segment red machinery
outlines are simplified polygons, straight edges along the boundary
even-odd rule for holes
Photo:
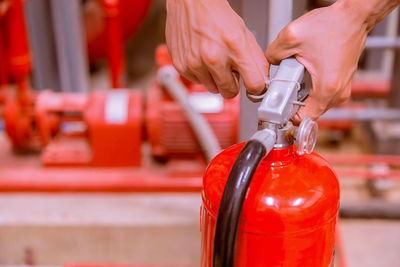
[[[123,27],[120,30],[122,41],[126,41],[136,32],[143,21],[147,13],[151,3],[151,0],[88,0],[85,5],[89,7],[92,5],[101,9],[100,16],[100,21],[92,21],[96,24],[86,23],[86,38],[88,42],[88,47],[89,59],[92,61],[104,56],[109,53],[111,48],[108,45],[107,41],[108,37],[107,31],[107,25],[106,21],[114,17],[116,24],[119,24]]]
[[[18,86],[18,95],[7,97],[4,118],[6,131],[13,143],[13,147],[19,150],[39,150],[43,148],[41,158],[45,166],[140,166],[141,156],[143,108],[141,94],[137,91],[116,90],[115,92],[102,91],[94,92],[89,96],[82,94],[56,93],[45,91],[35,95],[31,93],[28,83],[31,65],[22,0],[12,0],[1,24],[5,29],[5,40],[9,40],[4,48],[0,46],[0,52],[9,56],[10,64],[0,69],[8,72],[1,81],[6,82],[9,75]],[[179,105],[165,93],[159,83],[154,82],[148,97],[147,130],[154,154],[160,156],[183,155],[193,155],[197,157],[200,153],[200,147]],[[205,115],[218,136],[223,148],[233,144],[237,138],[238,100],[224,100],[219,96],[207,93],[204,87],[185,81],[192,98],[203,97],[218,99],[212,111],[207,110]],[[106,19],[106,29],[105,34],[109,37],[108,48],[113,85],[120,85],[120,79],[123,72],[123,63],[121,23],[120,19],[125,16],[126,1],[113,0],[100,2],[104,8]],[[157,53],[157,65],[171,64],[166,47],[160,47]],[[141,11],[147,9],[149,1],[141,2]]]
[[[195,136],[181,107],[171,97],[165,90],[159,82],[154,80],[148,89],[147,94],[146,119],[146,125],[149,141],[152,146],[152,154],[159,157],[184,156],[196,156],[201,152],[201,148]],[[206,118],[218,139],[221,147],[225,148],[235,143],[237,139],[239,108],[238,98],[228,100],[223,98],[219,95],[211,94],[201,85],[192,83],[181,77],[189,93],[189,97],[188,101]],[[168,54],[167,47],[164,45],[157,48],[156,55],[156,63],[159,68],[163,66],[172,64]]]
[[[140,92],[131,90],[99,91],[93,93],[89,96],[82,94],[53,93],[48,91],[42,92],[35,97],[30,89],[28,82],[31,69],[31,63],[22,0],[11,0],[7,10],[1,17],[0,24],[4,31],[4,35],[0,33],[1,41],[0,53],[8,56],[8,64],[0,68],[1,83],[6,83],[9,75],[18,88],[16,96],[11,94],[6,98],[4,116],[5,127],[15,149],[23,150],[40,149],[45,147],[42,154],[42,160],[45,165],[72,166],[82,165],[103,166],[139,166],[141,162],[142,122],[142,96]],[[119,78],[122,72],[122,37],[118,39],[121,24],[115,22],[119,15],[119,0],[114,1],[103,1],[107,14],[107,33],[110,38],[109,47],[118,51],[117,58],[114,54],[109,56],[111,68],[119,71],[112,73],[111,78]]]
[[[7,61],[6,74],[1,75],[10,78],[17,86],[17,92],[13,94],[6,96],[3,90],[3,101],[7,99],[4,112],[5,127],[15,147],[18,148],[31,146],[32,142],[32,118],[31,109],[34,101],[34,97],[29,86],[29,77],[31,69],[31,61],[29,48],[29,44],[27,38],[23,4],[23,0],[13,0],[8,2],[9,6],[4,16],[0,22],[2,28],[4,29],[3,36],[4,45],[0,49],[7,54]]]
[[[94,92],[88,97],[82,94],[63,94],[48,92],[44,92],[39,95],[35,108],[35,115],[39,136],[45,148],[42,153],[42,161],[45,165],[58,166],[83,166],[87,165],[108,167],[129,166],[139,166],[141,162],[142,122],[142,94],[136,90],[119,90]]]
[[[93,61],[106,55],[108,60],[112,88],[120,88],[125,86],[125,69],[124,44],[136,31],[143,20],[150,6],[151,0],[88,0],[85,5],[88,6],[95,6],[100,5],[94,13],[86,21],[86,37],[88,44],[89,60]]]

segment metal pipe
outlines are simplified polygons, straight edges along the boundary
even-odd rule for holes
[[[38,60],[33,60],[33,88],[36,90],[41,90],[50,89],[54,91],[61,91],[61,86],[60,73],[57,62],[53,25],[51,17],[50,4],[48,0],[37,0],[33,1],[26,1],[25,4],[27,23],[30,45],[32,50],[33,58]]]
[[[89,82],[87,56],[85,43],[83,39],[82,18],[80,7],[80,1],[76,0],[65,1],[51,0],[50,2],[51,6],[52,18],[54,25],[54,33],[57,53],[58,65],[61,83],[61,90],[65,92],[87,92]]]
[[[121,7],[120,0],[102,0],[101,2],[103,5],[106,19],[106,23],[107,49],[107,54],[108,66],[110,75],[111,83],[112,88],[116,89],[118,88],[122,88],[126,85],[125,68],[125,62],[124,45],[122,29],[121,16]]]
[[[371,121],[374,120],[400,120],[400,109],[387,108],[364,108],[360,109],[338,108],[332,108],[320,117],[320,119],[325,121],[346,120]]]
[[[385,164],[393,166],[400,166],[400,156],[398,155],[359,155],[337,154],[323,154],[324,158],[328,161],[333,164],[352,165],[369,165],[374,164],[372,165],[381,164]]]
[[[360,169],[352,167],[350,168],[339,167],[335,166],[335,170],[339,177],[343,178],[347,178],[368,179],[370,180],[375,179],[399,179],[400,177],[400,170],[391,170],[379,171],[375,171],[371,169]]]
[[[379,36],[371,36],[367,38],[365,46],[365,49],[399,49],[400,47],[400,38],[393,37]]]
[[[396,220],[400,219],[400,204],[387,201],[383,200],[368,200],[370,201],[356,202],[349,202],[345,201],[341,203],[339,212],[341,217],[346,218],[362,218],[371,219],[375,218],[384,219],[396,219]]]
[[[247,26],[254,35],[262,49],[266,48],[268,44],[268,21],[267,17],[271,14],[268,14],[268,1],[250,0],[241,1],[241,15]],[[258,121],[257,116],[257,110],[259,106],[259,103],[254,103],[249,100],[246,95],[246,89],[241,81],[240,102],[239,127],[239,141],[247,141],[254,133],[257,129],[257,125]]]

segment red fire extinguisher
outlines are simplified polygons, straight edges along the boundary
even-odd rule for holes
[[[282,61],[258,110],[259,121],[259,129],[247,143],[235,145],[227,149],[214,158],[209,165],[205,174],[203,184],[201,216],[202,244],[201,267],[208,267],[276,267],[280,266],[291,267],[333,267],[335,236],[335,227],[338,213],[340,192],[337,177],[327,162],[320,156],[312,152],[316,141],[317,123],[305,118],[298,128],[293,126],[289,120],[296,112],[308,94],[301,90],[300,84],[303,79],[304,68],[294,57]]]

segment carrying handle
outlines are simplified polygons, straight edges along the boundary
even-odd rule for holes
[[[268,89],[258,109],[258,120],[273,123],[280,125],[285,125],[298,110],[302,103],[307,97],[309,92],[302,82],[305,74],[305,68],[294,56],[281,61],[275,74],[268,82]]]

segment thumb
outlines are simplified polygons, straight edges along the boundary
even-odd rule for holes
[[[262,49],[261,48],[258,44],[253,34],[248,30],[247,31],[248,41],[252,57],[253,57],[260,72],[267,78],[269,74],[269,65],[267,59],[266,59]]]

